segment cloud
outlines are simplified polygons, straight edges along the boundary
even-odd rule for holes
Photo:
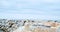
[[[15,9],[20,10],[22,8],[29,8],[33,9],[31,8],[38,9],[46,9],[44,8],[48,9],[49,7],[49,9],[57,7],[54,5],[59,5],[57,4],[59,1],[60,0],[55,1],[57,0],[1,0],[0,3],[0,8],[9,9]],[[58,6],[58,7],[59,7],[60,6]]]
[[[59,3],[60,0],[0,0],[0,17],[2,18],[6,18],[4,17],[9,18],[16,18],[17,15],[17,18],[39,18],[43,19],[41,18],[48,19],[53,19],[58,18],[59,20],[59,18],[60,14],[59,16],[60,12],[60,11],[58,11],[56,10],[55,12],[55,9],[59,9],[60,7],[60,3],[59,5],[60,1]]]
[[[9,19],[45,19],[50,20],[48,19],[52,20],[55,20],[60,19],[59,16],[47,15],[38,15],[26,14],[7,14],[3,15],[4,14],[0,15],[0,18],[2,18],[6,19],[4,18]]]

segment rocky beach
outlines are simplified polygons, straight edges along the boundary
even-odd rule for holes
[[[10,20],[4,19],[0,19],[0,32],[56,32],[60,30],[60,23],[58,21],[48,20]],[[43,23],[43,21],[44,21],[44,22]]]

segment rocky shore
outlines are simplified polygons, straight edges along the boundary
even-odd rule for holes
[[[0,19],[0,30],[2,30],[4,32],[57,32],[57,30],[60,26],[60,23],[58,21],[48,20],[12,20],[4,19]]]

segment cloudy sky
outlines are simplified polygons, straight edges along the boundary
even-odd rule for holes
[[[56,20],[60,19],[60,0],[0,0],[0,18],[9,19],[49,19]]]

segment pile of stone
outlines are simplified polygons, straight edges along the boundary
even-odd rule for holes
[[[19,20],[12,20],[0,19],[0,30],[3,30],[5,32],[11,32],[15,30],[20,26],[23,26],[23,22]]]
[[[42,31],[42,32],[45,31],[45,32],[48,32],[48,29],[50,29],[51,32],[52,32],[52,29],[50,29],[51,28],[51,26],[55,27],[57,23],[56,21],[55,22],[51,20],[47,21],[44,20],[43,21],[37,21],[37,20],[7,20],[7,19],[0,19],[0,30],[3,30],[4,32],[13,32],[14,30],[15,32],[18,31],[18,30],[15,29],[18,29],[19,27],[23,27],[23,30],[21,31],[19,30],[20,32],[41,32]],[[52,25],[50,25],[51,23],[54,23]],[[56,31],[54,27],[53,30],[55,30]],[[46,29],[46,28],[48,28]],[[50,23],[50,24],[49,24]],[[55,23],[56,23],[56,24]],[[15,30],[16,30],[16,31]]]
[[[58,26],[56,29],[55,26],[56,28],[55,24],[56,25],[60,26],[58,24],[60,23],[57,22],[51,22],[51,20],[47,22],[42,22],[36,21],[38,22],[28,20],[26,21],[25,22],[23,27],[22,25],[23,29],[22,30],[18,29],[12,32],[57,32]],[[53,27],[55,28],[50,28]],[[49,26],[49,24],[50,24],[50,25]]]

